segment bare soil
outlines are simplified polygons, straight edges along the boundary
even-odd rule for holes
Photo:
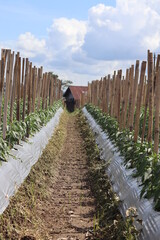
[[[91,233],[93,230],[93,221],[95,213],[95,208],[94,199],[92,196],[87,178],[87,158],[85,150],[83,146],[83,141],[76,125],[76,118],[73,114],[64,113],[58,126],[53,136],[36,165],[33,168],[30,174],[15,196],[12,199],[9,206],[0,219],[0,239],[20,239],[24,240],[31,239],[76,240],[91,239]]]
[[[87,180],[87,174],[86,153],[83,148],[82,139],[75,125],[75,117],[71,116],[68,120],[67,127],[67,133],[64,144],[61,154],[60,159],[61,162],[59,170],[59,174],[57,179],[54,185],[51,189],[52,195],[50,210],[46,216],[46,220],[50,223],[49,226],[52,230],[49,234],[53,237],[50,239],[86,239],[90,231],[93,227],[93,220],[95,208],[94,207],[94,200],[91,195],[91,194]]]

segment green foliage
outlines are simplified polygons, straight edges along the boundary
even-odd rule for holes
[[[20,140],[25,136],[26,132],[26,123],[22,121],[19,121],[15,120],[14,122],[7,126],[7,129],[6,140],[9,144],[12,147],[14,143],[18,143],[19,141]]]
[[[73,84],[74,83],[70,80],[62,80],[62,89],[63,91],[66,90],[67,87]]]
[[[9,114],[8,116],[7,123],[6,140],[3,140],[2,135],[2,127],[4,126],[1,126],[0,131],[0,160],[3,161],[7,161],[7,157],[9,153],[9,149],[19,142],[21,139],[25,140],[25,139],[27,135],[27,129],[30,135],[31,135],[38,131],[42,128],[42,126],[46,125],[49,120],[53,117],[57,109],[62,105],[61,101],[57,101],[52,106],[47,109],[36,111],[27,115],[26,116],[24,121],[20,121],[14,120],[11,124],[9,121]],[[14,108],[14,115],[16,114],[16,110]],[[22,106],[22,102],[21,105],[21,109],[23,109]]]
[[[124,163],[126,168],[130,168],[134,169],[133,177],[139,177],[142,183],[141,186],[142,188],[141,193],[141,197],[143,196],[149,199],[152,198],[154,199],[155,207],[154,205],[155,210],[160,211],[160,155],[154,154],[151,144],[146,143],[148,142],[141,143],[140,136],[137,142],[134,142],[133,133],[126,129],[122,131],[119,130],[118,124],[117,120],[105,114],[98,108],[91,105],[87,105],[86,107],[89,112],[94,118],[97,122],[108,135],[113,144],[118,148],[120,153],[124,158]],[[141,116],[141,122],[143,121],[143,117]],[[142,109],[142,115],[144,114],[143,111]]]
[[[0,160],[2,161],[6,161],[7,157],[7,156],[9,153],[9,147],[7,143],[8,142],[2,139],[4,138],[0,138]]]

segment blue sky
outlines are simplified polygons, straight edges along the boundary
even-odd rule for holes
[[[112,74],[114,70],[122,69],[125,75],[125,69],[128,68],[138,60],[146,60],[146,54],[148,49],[156,53],[160,53],[160,7],[159,0],[80,0],[47,0],[43,1],[33,0],[0,0],[0,34],[0,48],[10,48],[16,51],[20,51],[22,57],[28,57],[35,65],[39,66],[43,65],[45,71],[52,71],[59,75],[60,79],[70,79],[77,85],[86,85],[88,81],[99,79],[108,74]]]
[[[53,19],[62,17],[71,18],[75,18],[81,20],[86,20],[88,17],[88,9],[97,4],[102,3],[113,6],[116,4],[115,0],[108,0],[104,1],[98,0],[83,0],[79,1],[75,0],[44,0],[46,1],[38,0],[4,0],[0,0],[0,30],[1,28],[0,40],[4,41],[5,40],[11,40],[16,39],[18,35],[24,32],[33,32],[35,36],[41,37],[45,37],[47,28],[51,25]]]

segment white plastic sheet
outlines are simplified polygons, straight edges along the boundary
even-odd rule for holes
[[[21,141],[19,145],[15,145],[13,149],[12,148],[10,152],[12,156],[8,156],[8,162],[3,162],[1,167],[0,168],[0,214],[2,214],[4,210],[5,210],[9,203],[9,198],[14,195],[14,194],[23,182],[30,172],[31,168],[38,160],[41,155],[43,150],[47,144],[52,135],[55,128],[58,125],[61,114],[64,110],[61,108],[59,108],[52,119],[38,132],[32,137],[28,138],[28,142]]]
[[[148,240],[160,240],[160,213],[153,210],[153,201],[142,198],[141,200],[140,196],[141,188],[139,187],[140,181],[132,177],[131,175],[134,170],[127,170],[123,163],[123,159],[120,155],[118,151],[112,143],[106,133],[103,132],[101,128],[96,122],[93,117],[89,114],[85,107],[83,108],[83,112],[86,117],[91,128],[95,135],[96,142],[101,150],[101,156],[105,161],[109,162],[109,166],[107,170],[107,173],[110,178],[112,185],[113,189],[117,194],[122,202],[120,206],[120,210],[124,218],[126,211],[129,207],[134,207],[137,209],[139,216],[142,220],[142,231],[139,239]]]

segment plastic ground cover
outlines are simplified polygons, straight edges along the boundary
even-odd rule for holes
[[[123,163],[123,159],[117,149],[112,143],[107,135],[107,133],[102,131],[101,127],[97,123],[84,106],[83,112],[95,136],[96,142],[98,146],[101,151],[101,156],[105,161],[109,163],[107,170],[106,170],[111,182],[113,189],[119,197],[121,201],[119,208],[123,217],[125,218],[126,210],[131,207],[135,207],[137,210],[140,219],[142,219],[142,231],[140,235],[139,239],[148,240],[160,240],[160,213],[153,210],[153,201],[142,198],[140,198],[140,193],[141,189],[139,185],[141,181],[131,176],[133,170],[126,169]]]
[[[27,142],[21,141],[19,145],[15,145],[13,149],[11,149],[10,154],[12,154],[8,157],[8,161],[2,163],[2,166],[0,166],[0,214],[4,213],[3,212],[7,207],[8,206],[10,197],[14,195],[17,190],[23,182],[30,172],[31,168],[38,160],[41,155],[43,150],[47,144],[53,133],[56,126],[58,125],[61,114],[64,110],[61,108],[59,108],[52,119],[45,125],[47,126],[43,126],[42,129],[33,136],[29,138]]]

